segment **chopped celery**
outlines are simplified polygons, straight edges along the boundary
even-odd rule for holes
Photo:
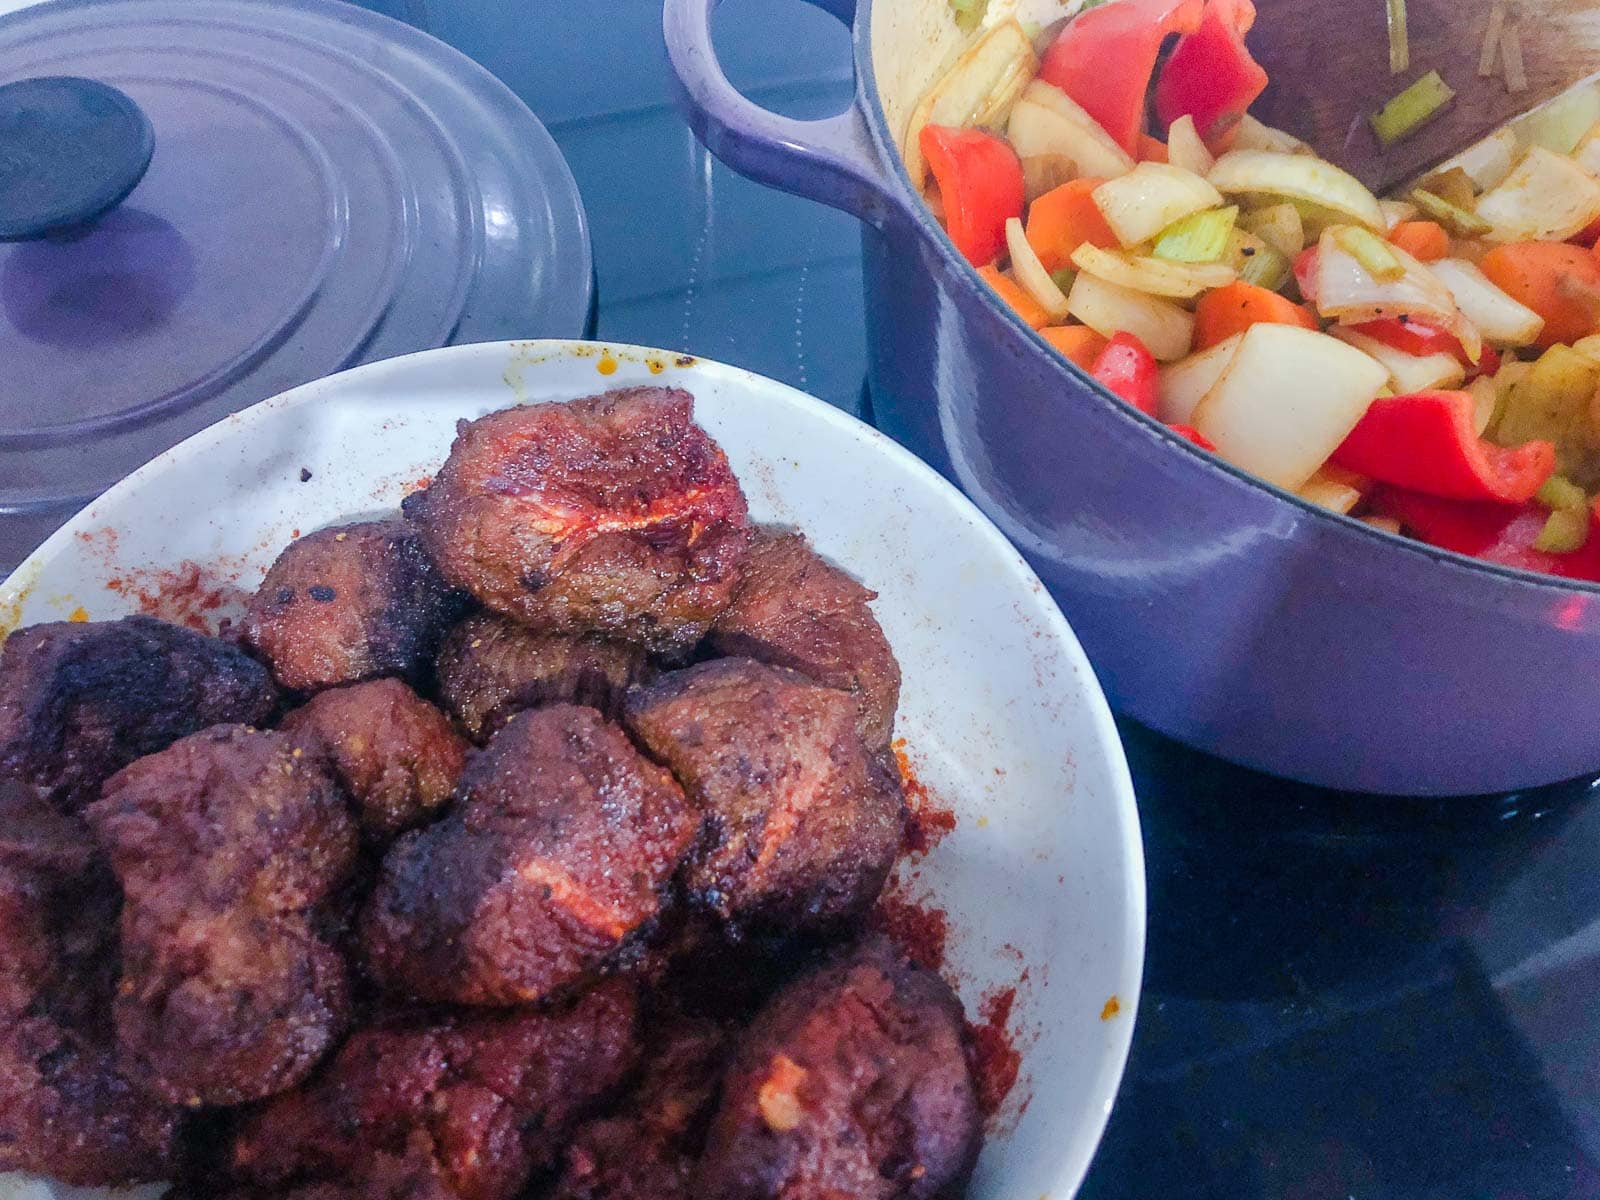
[[[1280,291],[1292,277],[1292,263],[1287,257],[1257,235],[1236,229],[1229,236],[1225,260],[1230,263],[1242,281],[1274,291]]]
[[[1588,500],[1584,490],[1560,475],[1552,475],[1539,489],[1535,497],[1537,502],[1553,510],[1583,508],[1587,506]]]
[[[1387,148],[1407,136],[1436,115],[1454,98],[1455,93],[1435,70],[1431,70],[1390,100],[1370,118],[1370,124],[1383,146]]]
[[[1209,263],[1219,260],[1225,251],[1239,211],[1236,205],[1194,213],[1175,222],[1156,237],[1152,252],[1154,257],[1176,262]]]
[[[1052,281],[1065,293],[1069,293],[1078,273],[1074,268],[1060,268],[1049,273]]]
[[[1587,508],[1559,508],[1551,512],[1533,544],[1535,550],[1558,554],[1571,553],[1583,548],[1587,540],[1590,518]]]
[[[1478,237],[1490,232],[1492,225],[1469,210],[1453,204],[1432,192],[1418,188],[1411,192],[1409,198],[1426,216],[1444,226],[1449,232],[1466,237]]]
[[[1410,60],[1406,0],[1387,0],[1387,21],[1389,40],[1390,74],[1399,74],[1409,69]]]
[[[948,0],[958,27],[964,32],[971,33],[981,25],[990,0]]]
[[[1342,226],[1331,235],[1340,247],[1350,254],[1370,276],[1380,282],[1392,282],[1405,276],[1405,267],[1388,243],[1368,230],[1357,226]]]
[[[1585,475],[1591,441],[1587,426],[1589,407],[1600,381],[1600,369],[1592,360],[1562,344],[1545,351],[1511,387],[1492,429],[1494,441],[1509,448],[1534,440],[1546,440],[1556,445],[1558,470],[1568,477]]]

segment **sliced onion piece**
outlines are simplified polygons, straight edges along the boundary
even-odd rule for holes
[[[1128,289],[1150,295],[1182,299],[1192,298],[1201,292],[1226,285],[1234,281],[1237,273],[1224,263],[1185,263],[1141,256],[1129,256],[1104,250],[1084,242],[1073,254],[1072,261],[1081,271]]]
[[[1007,220],[1005,226],[1006,243],[1010,256],[1012,274],[1016,281],[1048,314],[1053,321],[1059,322],[1066,317],[1068,310],[1067,297],[1051,277],[1026,238],[1021,220],[1014,217]]]
[[[1006,134],[1021,159],[1056,153],[1075,161],[1079,175],[1111,178],[1133,169],[1134,161],[1093,118],[1059,89],[1035,79],[1026,87],[1010,113]]]
[[[1420,318],[1447,330],[1457,337],[1470,360],[1476,362],[1481,353],[1482,338],[1476,327],[1463,316],[1447,286],[1427,268],[1399,247],[1389,244],[1389,249],[1404,269],[1399,279],[1379,282],[1342,246],[1338,226],[1325,231],[1318,244],[1315,285],[1316,305],[1320,314],[1346,325],[1381,319],[1408,316]]]
[[[1039,64],[1029,37],[1015,18],[1008,18],[986,31],[920,99],[908,123],[903,150],[904,165],[914,185],[921,190],[928,171],[920,151],[920,131],[928,124],[956,127],[1002,125],[1019,95],[1036,74]]]
[[[1519,147],[1516,135],[1510,128],[1504,127],[1468,147],[1429,172],[1430,177],[1456,169],[1462,170],[1470,179],[1479,192],[1486,191],[1498,185],[1512,170]],[[1423,180],[1417,180],[1412,186],[1423,186]]]
[[[1600,123],[1597,123],[1581,138],[1572,153],[1573,159],[1586,170],[1593,174],[1600,175]]]
[[[1295,154],[1308,154],[1313,151],[1306,143],[1286,132],[1264,124],[1246,113],[1237,125],[1233,146],[1234,150],[1256,150]]]
[[[1461,259],[1447,258],[1429,264],[1429,269],[1449,290],[1463,316],[1477,327],[1484,339],[1499,347],[1517,347],[1531,344],[1539,337],[1544,321],[1537,313],[1518,302],[1492,282],[1474,263]]]
[[[1387,371],[1369,356],[1332,337],[1295,326],[1261,323],[1247,329],[1229,365],[1193,412],[1193,425],[1216,446],[1221,457],[1287,490],[1297,490],[1318,470],[1354,427],[1387,380]]]
[[[1600,179],[1572,160],[1539,146],[1532,146],[1504,182],[1477,199],[1476,214],[1491,225],[1489,239],[1504,242],[1531,240],[1563,241],[1579,233],[1600,215]]]
[[[1190,424],[1194,409],[1215,384],[1229,364],[1243,337],[1241,332],[1203,351],[1188,356],[1161,369],[1158,384],[1158,414],[1161,420],[1169,424]]]
[[[1228,195],[1272,195],[1307,202],[1337,213],[1346,219],[1378,232],[1385,231],[1384,219],[1376,197],[1353,176],[1321,159],[1297,154],[1258,150],[1234,150],[1220,158],[1207,178],[1217,190]]]
[[[1350,328],[1334,326],[1329,333],[1373,358],[1388,372],[1390,385],[1397,396],[1436,388],[1453,389],[1465,380],[1465,371],[1456,355],[1441,352],[1423,356],[1411,355]]]
[[[1193,213],[1221,206],[1222,199],[1216,188],[1200,176],[1169,164],[1145,161],[1119,177],[1108,179],[1091,193],[1095,203],[1123,246],[1128,247],[1147,241],[1177,221]]]
[[[1171,165],[1190,171],[1203,177],[1209,173],[1216,160],[1199,135],[1192,115],[1185,114],[1168,127],[1168,160]]]
[[[1600,118],[1600,82],[1592,79],[1572,87],[1510,122],[1508,129],[1522,145],[1540,146],[1560,155],[1570,154],[1585,134]]]
[[[1193,316],[1172,302],[1132,290],[1081,271],[1074,281],[1068,298],[1070,315],[1109,339],[1121,330],[1139,338],[1158,361],[1175,362],[1189,353],[1193,335]]]
[[[1292,259],[1304,249],[1306,242],[1305,226],[1299,210],[1289,203],[1280,203],[1266,206],[1244,215],[1239,222],[1242,228],[1260,238],[1286,257]]]
[[[1419,211],[1416,205],[1409,202],[1389,199],[1381,199],[1378,204],[1383,215],[1386,231],[1392,232],[1396,225],[1411,220],[1416,217]]]

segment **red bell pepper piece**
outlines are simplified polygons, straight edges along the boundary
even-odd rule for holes
[[[992,262],[1005,246],[1005,221],[1023,215],[1024,187],[1020,162],[1008,142],[980,130],[927,125],[920,131],[920,149],[940,189],[947,232],[959,251],[976,267]]]
[[[1337,465],[1387,484],[1443,498],[1518,504],[1530,500],[1555,469],[1555,448],[1550,442],[1532,441],[1508,450],[1481,439],[1473,429],[1474,397],[1462,391],[1433,391],[1376,399],[1332,457]]]
[[[1357,331],[1404,353],[1419,356],[1443,353],[1452,355],[1477,374],[1493,374],[1499,369],[1501,355],[1493,348],[1484,344],[1477,364],[1472,364],[1458,338],[1448,330],[1418,318],[1401,317],[1380,319],[1362,323],[1352,327]]]
[[[1199,28],[1207,0],[1116,0],[1085,12],[1068,23],[1045,53],[1037,78],[1057,87],[1087,111],[1129,154],[1137,158],[1147,94],[1163,39],[1171,33],[1190,33]]]
[[[1581,549],[1564,555],[1534,549],[1534,544],[1549,516],[1549,510],[1535,502],[1512,506],[1502,504],[1442,499],[1401,488],[1378,488],[1370,497],[1373,512],[1398,520],[1407,532],[1428,544],[1505,566],[1572,579],[1600,582],[1600,520],[1592,512],[1589,538]]]
[[[1089,372],[1091,376],[1131,405],[1150,415],[1156,412],[1158,378],[1158,366],[1152,354],[1139,338],[1129,332],[1117,332],[1095,360]]]
[[[1301,252],[1294,261],[1293,270],[1302,298],[1307,302],[1315,305],[1317,300],[1316,287],[1319,260],[1318,245],[1314,244]]]
[[[1172,431],[1201,448],[1214,453],[1217,449],[1212,442],[1192,426],[1181,424],[1173,424],[1168,426]]]
[[[1221,3],[1211,0],[1197,29],[1180,38],[1163,67],[1155,91],[1156,113],[1163,129],[1184,115],[1192,116],[1201,139],[1212,144],[1235,128],[1251,104],[1263,93],[1268,81],[1267,73],[1252,59],[1242,37],[1256,16],[1250,0]]]

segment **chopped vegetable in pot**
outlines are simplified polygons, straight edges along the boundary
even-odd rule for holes
[[[1109,394],[1165,423],[1175,435],[1319,506],[1444,548],[1510,566],[1600,582],[1600,408],[1600,84],[1573,91],[1477,143],[1387,200],[1289,134],[1257,122],[1247,111],[1268,83],[1245,42],[1256,15],[1252,0],[1099,0],[1041,39],[1006,16],[981,29],[986,0],[951,0],[952,17],[971,34],[968,46],[919,103],[906,132],[906,166],[956,247],[1022,323]],[[1372,128],[1385,145],[1408,136],[1452,101],[1454,88],[1431,69],[1373,109]],[[1479,68],[1515,86],[1523,69],[1516,29],[1497,5]],[[1388,0],[1394,73],[1411,73],[1403,0]]]

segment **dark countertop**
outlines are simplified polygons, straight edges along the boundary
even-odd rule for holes
[[[1242,772],[1125,725],[1146,838],[1151,910],[1146,982],[1131,1063],[1104,1145],[1082,1194],[1094,1200],[1572,1200],[1600,1196],[1600,816],[1585,784],[1510,797],[1424,802],[1337,796]],[[705,354],[773,376],[859,412],[865,356],[857,227],[848,217],[754,186],[709,159],[670,106],[657,0],[615,0],[603,5],[493,0],[370,0],[370,5],[430,30],[483,62],[530,102],[565,149],[592,219],[600,297],[598,336]],[[729,75],[762,103],[802,117],[842,108],[851,91],[847,34],[829,18],[795,0],[728,0],[718,22]]]

